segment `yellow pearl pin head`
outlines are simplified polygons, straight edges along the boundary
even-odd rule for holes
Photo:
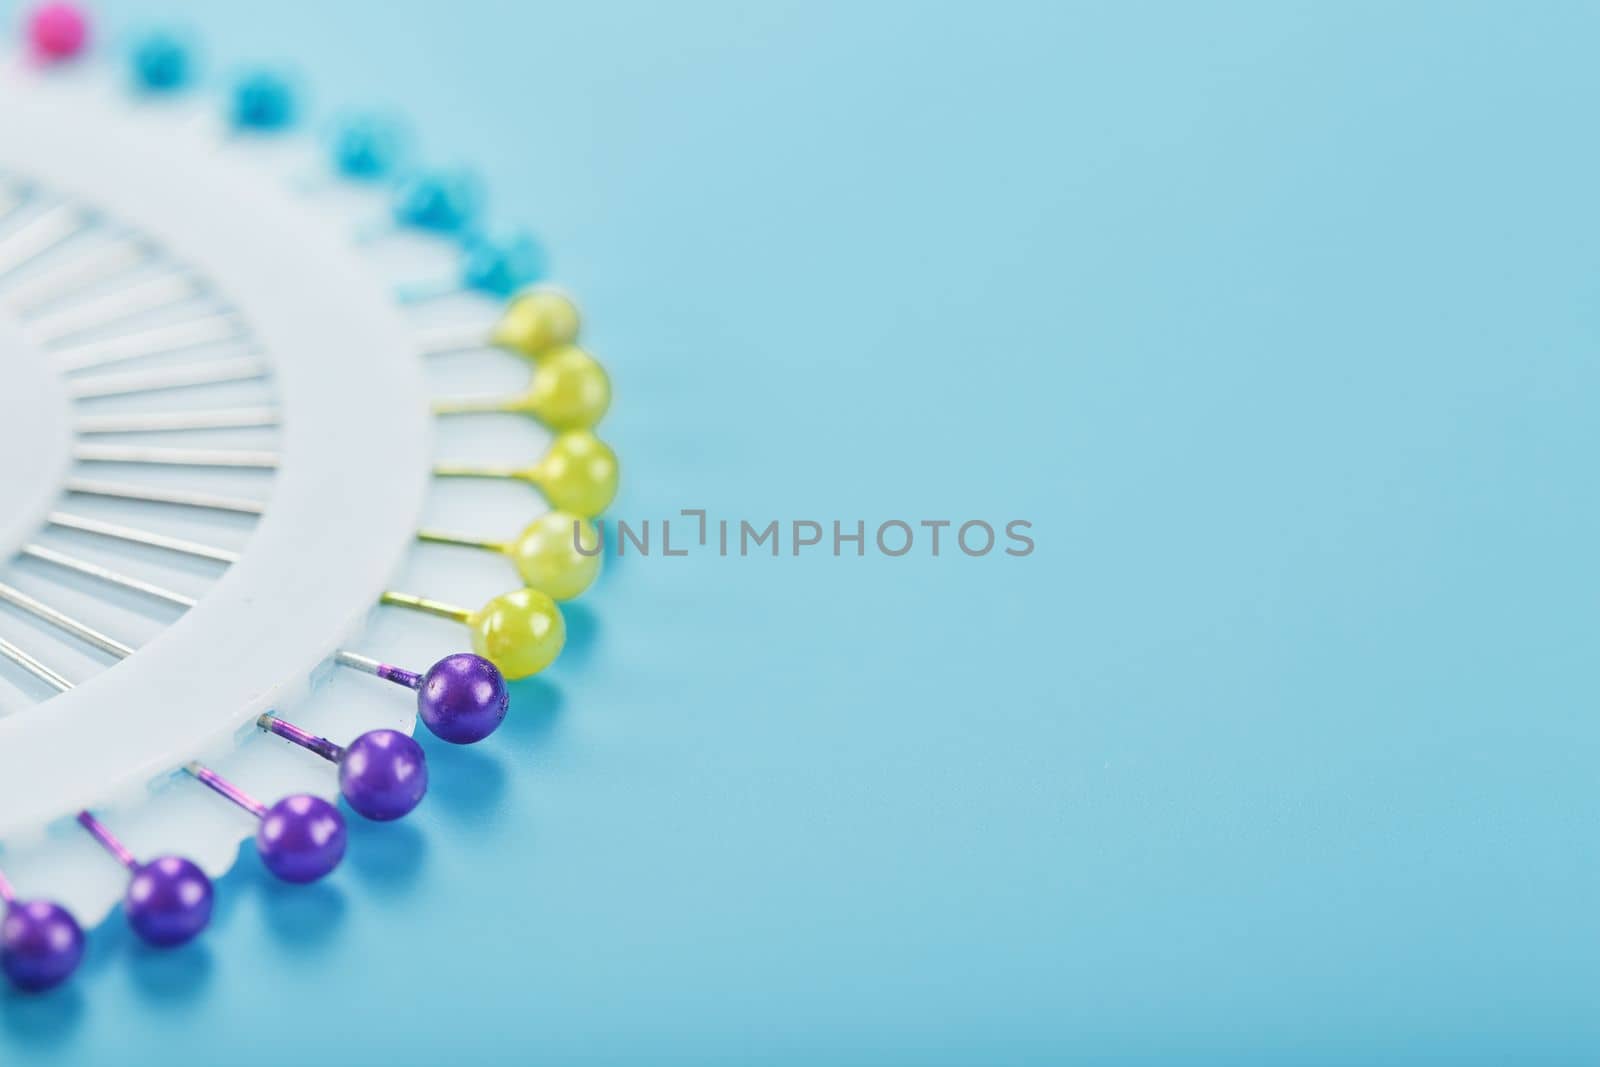
[[[440,477],[498,478],[524,481],[540,491],[553,509],[585,518],[592,518],[608,507],[616,495],[619,477],[617,457],[608,446],[587,429],[559,433],[544,456],[534,465],[522,468],[448,464],[435,465],[434,474]]]
[[[600,514],[615,499],[619,478],[618,461],[612,449],[587,429],[558,434],[547,452],[536,465],[525,472],[526,479],[540,489],[554,509],[587,518]]]
[[[505,397],[470,397],[440,400],[434,404],[434,411],[441,415],[506,413],[530,416],[556,432],[590,428],[597,424],[607,411],[611,398],[610,380],[600,363],[577,346],[564,345],[548,351],[536,363],[529,385],[523,392]]]
[[[564,646],[566,634],[564,619],[555,602],[546,593],[526,588],[495,597],[468,618],[474,651],[494,663],[508,679],[526,678],[547,668],[557,657]]]
[[[518,401],[521,409],[555,431],[588,429],[596,425],[606,413],[612,398],[609,377],[600,363],[582,349],[573,345],[562,345],[547,352],[540,358],[528,390]]]
[[[600,539],[594,524],[576,515],[553,510],[531,523],[509,547],[509,553],[526,586],[544,592],[557,601],[571,600],[584,592],[597,577],[601,564]]]
[[[535,359],[541,358],[549,350],[574,343],[579,333],[581,317],[577,307],[569,297],[557,290],[548,288],[532,288],[513,297],[491,334],[491,343]]]

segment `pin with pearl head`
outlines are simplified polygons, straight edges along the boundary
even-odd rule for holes
[[[179,32],[163,29],[154,29],[144,33],[135,40],[129,56],[132,82],[136,92],[153,95],[170,94],[187,87],[194,75],[194,51],[187,37]]]
[[[473,744],[492,734],[504,720],[509,706],[509,694],[502,671],[486,657],[468,653],[451,654],[438,661],[421,674],[348,651],[342,651],[334,658],[340,664],[416,691],[418,716],[434,735],[451,744]],[[404,594],[389,594],[400,599]]]
[[[526,587],[540,591],[557,601],[571,600],[584,592],[597,577],[601,564],[601,538],[593,523],[571,514],[552,510],[532,522],[512,541],[497,541],[426,529],[418,531],[417,539],[425,543],[472,548],[494,552],[510,559]]]
[[[529,234],[520,232],[501,237],[474,234],[465,238],[457,272],[451,277],[404,283],[396,287],[395,296],[400,303],[414,305],[441,298],[475,292],[494,297],[505,298],[545,276],[549,267],[544,247]]]
[[[434,734],[451,743],[468,744],[485,738],[498,727],[508,711],[509,696],[502,673],[492,660],[468,652],[448,655],[420,674],[345,650],[335,655],[338,664],[417,690],[418,716]],[[237,562],[237,555],[222,549],[129,526],[101,522],[57,512],[47,518],[51,525],[224,564]],[[194,599],[154,583],[38,546],[28,545],[24,555],[186,610],[196,605]],[[506,632],[521,624],[550,638],[549,628],[517,615],[537,612],[554,616],[553,625],[559,635],[554,657],[565,634],[558,609],[509,594],[484,608],[484,624]],[[120,657],[132,650],[70,617],[0,584],[0,600],[9,591],[11,602],[47,622]],[[57,688],[71,683],[0,638],[0,653]],[[445,606],[394,592],[395,603],[414,600],[431,606],[420,609],[440,615]],[[404,747],[389,743],[380,747],[400,753]]]
[[[525,482],[540,491],[552,508],[588,519],[602,513],[615,498],[619,478],[618,461],[612,449],[588,430],[570,430],[557,434],[543,457],[528,467],[506,467],[440,463],[432,469],[436,477],[507,479]],[[74,457],[83,462],[181,467],[220,467],[270,470],[278,467],[278,454],[269,450],[224,450],[87,444],[74,447]],[[242,514],[263,514],[265,506],[261,501],[195,491],[154,488],[75,477],[64,482],[67,491],[77,495],[111,497]]]
[[[341,177],[353,181],[370,183],[383,181],[392,177],[405,156],[408,140],[403,124],[387,116],[373,113],[348,115],[337,123],[329,142],[329,157],[334,170]]]
[[[279,132],[293,125],[297,117],[299,106],[293,82],[284,72],[267,69],[248,71],[235,80],[230,98],[228,118],[235,131],[266,134]]]
[[[53,63],[70,59],[80,54],[88,44],[89,26],[87,17],[77,5],[66,2],[48,2],[34,6],[27,19],[27,39],[34,53],[40,60]]]
[[[550,595],[535,589],[523,588],[494,597],[477,611],[406,593],[392,591],[382,594],[381,603],[451,620],[468,626],[475,654],[491,662],[507,679],[517,680],[539,673],[556,660],[565,644],[566,633],[564,618]]]
[[[524,678],[545,669],[559,654],[565,642],[565,624],[559,609],[548,594],[526,588],[492,598],[483,608],[473,611],[414,595],[392,591],[383,593],[380,601],[463,623],[469,627],[475,652],[509,678]],[[1,582],[0,599],[120,659],[132,654],[133,648]],[[233,562],[231,555],[196,543],[164,541],[155,546],[225,562]],[[105,535],[146,543],[155,543],[140,531],[123,529]],[[160,598],[174,603],[186,599],[161,589]],[[62,689],[70,684],[61,679],[40,676]],[[149,583],[138,582],[149,595],[157,595]],[[120,576],[116,583],[135,588],[135,584]],[[0,654],[6,654],[6,642],[0,638]],[[21,658],[13,657],[21,666],[29,667]]]
[[[42,992],[61,984],[75,971],[83,956],[85,939],[81,926],[67,909],[55,902],[44,900],[20,900],[4,874],[0,872],[0,970],[15,988],[24,992]]]
[[[407,154],[409,137],[403,123],[386,115],[375,113],[354,113],[336,120],[327,143],[328,162],[333,174],[320,170],[302,175],[291,181],[292,186],[302,194],[316,193],[332,187],[336,178],[370,187],[390,181]]]
[[[452,744],[473,744],[491,735],[506,718],[510,698],[503,673],[492,660],[472,653],[450,653],[421,674],[343,649],[333,657],[339,665],[389,681],[417,692],[418,719],[438,738]],[[410,812],[425,794],[428,778],[424,752],[412,738],[393,730],[368,731],[343,748],[269,714],[258,719],[259,728],[296,743],[338,764],[341,794],[361,815],[386,822]],[[402,593],[388,595],[409,600]]]
[[[418,719],[437,737],[451,744],[472,744],[489,736],[501,725],[509,709],[509,695],[501,669],[488,659],[468,652],[446,655],[421,674],[343,649],[334,656],[337,664],[416,690]],[[414,739],[398,731],[382,729],[365,732],[347,746],[340,746],[270,714],[263,714],[256,724],[262,729],[307,749],[338,765],[341,793],[353,808],[371,820],[390,821],[409,813],[422,799],[429,781],[424,752]]]
[[[194,862],[179,856],[165,855],[143,864],[89,811],[80,811],[76,818],[81,826],[131,873],[124,899],[125,911],[130,926],[141,939],[155,947],[174,947],[191,939],[207,926],[212,912],[213,892],[210,880]],[[8,641],[0,640],[0,654],[58,692],[66,692],[74,686],[63,676]],[[88,629],[68,617],[53,611],[45,617],[51,623],[79,635]],[[113,644],[118,656],[125,647]],[[104,640],[103,635],[87,632]]]
[[[474,323],[436,327],[424,335],[422,345],[423,355],[442,355],[473,351],[487,347],[497,347],[538,362],[557,350],[575,343],[581,329],[581,313],[572,298],[555,287],[540,285],[523,290],[512,297],[496,323],[489,327]]]
[[[417,690],[418,718],[441,739],[456,744],[473,743],[491,734],[503,722],[510,700],[501,671],[490,660],[467,652],[448,655],[420,674],[344,650],[334,656],[337,663]],[[392,731],[372,731],[343,748],[270,714],[259,718],[258,727],[302,745],[341,765],[341,790],[357,811],[376,819],[397,817],[414,807],[427,787],[424,755],[411,739]],[[194,607],[194,599],[149,581],[122,574],[110,568],[35,545],[27,545],[23,555],[180,608]],[[55,513],[51,522],[85,532],[219,562],[231,562],[230,554],[203,544],[164,537],[135,528],[93,522]],[[122,659],[133,650],[63,613],[0,583],[0,597],[43,621]],[[55,689],[64,691],[72,683],[1,638],[0,657],[7,658]],[[397,798],[415,789],[409,808],[396,812]]]
[[[554,509],[585,518],[597,516],[609,506],[615,497],[619,478],[618,461],[612,449],[588,430],[571,430],[557,435],[544,455],[533,465],[526,467],[498,467],[450,464],[435,465],[434,474],[439,477],[507,479],[525,482],[539,491]]]
[[[419,804],[427,789],[428,777],[425,753],[413,738],[396,730],[381,729],[364,732],[347,746],[340,746],[269,713],[260,716],[256,722],[259,728],[306,749],[336,765],[341,794],[353,809],[367,818],[377,821],[391,821],[407,814]]]
[[[555,431],[590,429],[600,421],[608,409],[611,397],[609,378],[600,363],[582,349],[569,343],[546,352],[535,364],[529,385],[523,392],[509,396],[467,397],[441,400],[434,405],[434,413],[442,415],[497,413],[526,415]]]
[[[213,910],[214,892],[211,880],[197,864],[183,857],[168,854],[142,864],[104,824],[88,811],[78,813],[77,821],[109,853],[130,872],[131,877],[124,897],[124,913],[131,928],[145,943],[162,948],[176,947],[194,939],[208,924]]]
[[[391,236],[407,227],[440,236],[457,236],[467,231],[480,215],[483,205],[482,182],[473,172],[459,168],[422,171],[404,178],[397,187],[387,216],[358,227],[355,236],[356,244],[366,244]]]
[[[290,883],[303,884],[318,880],[333,871],[343,858],[347,847],[347,829],[343,817],[335,806],[322,798],[308,794],[297,794],[286,797],[269,806],[196,761],[183,767],[184,772],[259,820],[255,840],[262,862],[275,876]]]

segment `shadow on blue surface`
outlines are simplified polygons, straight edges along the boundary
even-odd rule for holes
[[[179,1008],[193,1000],[211,978],[213,971],[213,956],[203,937],[176,950],[161,950],[150,947],[130,936],[125,937],[129,971],[140,1000],[155,1010]]]
[[[344,891],[333,881],[323,881],[308,885],[293,885],[279,881],[256,862],[253,855],[240,860],[262,898],[264,923],[280,947],[290,954],[300,956],[318,955],[327,952],[335,940],[334,935],[347,908]]]
[[[376,823],[348,815],[350,848],[344,864],[361,883],[362,889],[382,898],[400,896],[413,887],[422,870],[428,851],[428,838],[414,825],[405,821]]]
[[[83,1017],[85,994],[76,984],[69,985],[42,995],[23,994],[9,988],[0,993],[0,1027],[9,1038],[24,1048],[49,1048],[60,1044],[75,1030]]]
[[[494,821],[507,789],[507,774],[499,758],[491,753],[474,748],[464,748],[439,743],[426,746],[429,769],[430,786],[427,802],[432,810],[442,812],[445,816],[481,829]]]
[[[499,751],[513,751],[548,742],[558,725],[564,709],[565,699],[560,687],[545,678],[536,677],[511,684],[512,698],[511,709],[504,723],[494,737]]]
[[[559,662],[566,668],[585,666],[598,642],[600,626],[597,616],[593,609],[579,602],[570,601],[560,605],[565,619],[567,635]],[[519,686],[519,692],[525,687]]]

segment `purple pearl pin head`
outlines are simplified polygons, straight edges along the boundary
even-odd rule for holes
[[[469,653],[459,653],[445,657],[429,668],[417,688],[419,716],[432,732],[443,740],[455,744],[469,744],[481,740],[494,732],[505,718],[509,703],[509,696],[503,675],[488,659]]]
[[[420,745],[408,735],[395,730],[379,729],[362,734],[344,749],[338,765],[341,793],[353,809],[367,818],[378,821],[389,821],[400,818],[414,809],[427,791],[428,775],[425,755]]]
[[[132,874],[124,898],[125,914],[135,933],[148,944],[158,947],[173,947],[187,942],[203,930],[210,920],[213,904],[212,882],[196,864],[179,856],[163,856],[147,863],[139,863],[132,852],[92,813],[86,810],[78,813],[77,822],[107,851]]]
[[[444,657],[422,674],[343,650],[337,657],[339,663],[416,691],[419,719],[440,739],[453,744],[472,744],[492,734],[505,718],[509,704],[509,695],[502,672],[489,659],[470,653],[458,653]],[[433,604],[413,598],[417,604]]]
[[[414,809],[427,792],[428,776],[425,755],[421,747],[406,734],[388,728],[370,731],[357,737],[350,745],[342,747],[269,713],[258,718],[258,727],[306,749],[337,765],[341,793],[354,810],[371,820],[388,821],[400,818]]]
[[[12,901],[7,904],[0,925],[0,969],[15,987],[26,992],[40,992],[51,988],[66,980],[78,966],[84,951],[85,941],[82,929],[71,914],[59,905],[46,901]]]
[[[125,914],[135,933],[148,944],[158,947],[173,947],[190,941],[208,925],[213,910],[214,892],[211,880],[196,864],[182,857],[165,856],[139,866],[135,869],[124,898]]]
[[[347,831],[343,817],[333,805],[318,797],[300,793],[280,800],[265,811],[256,835],[258,851],[263,862],[275,876],[292,883],[308,883],[327,875],[340,863],[346,851]]]

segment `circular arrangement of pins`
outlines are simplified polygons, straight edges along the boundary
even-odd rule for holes
[[[548,669],[567,639],[562,606],[594,582],[601,562],[594,522],[617,492],[618,460],[594,430],[611,402],[606,372],[579,344],[579,310],[549,279],[542,247],[523,232],[500,230],[471,172],[433,164],[400,123],[368,114],[312,123],[301,86],[269,68],[223,80],[183,36],[150,31],[125,51],[99,48],[88,13],[68,3],[35,7],[0,68],[0,222],[0,480],[9,501],[0,526],[0,970],[20,990],[45,990],[71,977],[94,926],[115,910],[145,944],[170,948],[204,935],[221,875],[251,837],[255,861],[286,883],[311,883],[337,869],[349,845],[348,820],[394,821],[427,801],[429,746],[486,743],[516,706],[510,683]]]

